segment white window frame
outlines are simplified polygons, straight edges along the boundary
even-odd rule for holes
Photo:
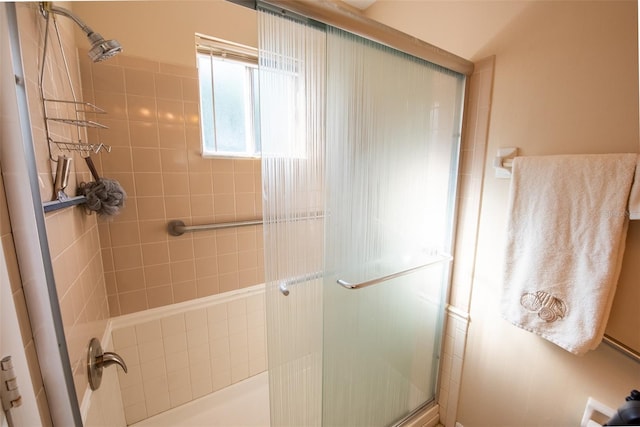
[[[208,55],[212,61],[217,60],[231,61],[239,63],[246,67],[245,87],[247,88],[245,102],[245,120],[246,149],[242,151],[218,151],[216,147],[216,138],[214,134],[214,150],[209,150],[205,145],[205,128],[204,124],[206,120],[213,120],[213,130],[217,129],[215,121],[215,92],[212,91],[213,107],[213,117],[204,117],[204,108],[201,108],[201,123],[202,140],[201,150],[202,156],[206,158],[261,158],[260,147],[258,146],[259,136],[257,130],[256,122],[259,118],[256,112],[258,105],[257,88],[253,81],[253,73],[257,72],[258,64],[258,52],[256,48],[196,33],[196,59],[201,55]],[[211,75],[215,79],[213,72],[213,61]],[[213,88],[214,82],[211,82]]]

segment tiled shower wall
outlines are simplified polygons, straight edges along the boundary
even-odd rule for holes
[[[96,216],[86,214],[81,207],[73,207],[47,214],[45,220],[56,285],[78,401],[81,401],[87,388],[86,363],[86,348],[91,337],[103,337],[108,315]],[[17,8],[18,20],[34,146],[40,185],[41,201],[52,200],[56,164],[50,160],[38,82],[39,66],[42,56],[45,20],[41,16],[36,3],[18,3]],[[47,99],[73,100],[71,83],[79,97],[80,85],[73,32],[75,23],[60,19],[58,23],[62,43],[69,65],[71,85],[68,81],[54,29],[50,29],[49,47],[42,86]],[[88,169],[79,153],[61,151],[53,145],[51,155],[55,160],[60,153],[73,158],[72,169],[66,191],[69,196],[74,196],[77,183],[89,178]],[[77,138],[77,127],[50,122],[50,135],[57,140],[67,141],[71,138]],[[74,117],[73,109],[54,107],[49,110],[51,116],[64,117]]]
[[[198,79],[194,60],[194,68],[161,63],[120,54],[106,63],[93,64],[80,53],[84,95],[109,113],[97,118],[110,128],[92,133],[95,139],[112,147],[111,153],[100,156],[98,167],[102,175],[119,181],[129,196],[122,214],[98,223],[110,313],[113,317],[238,289],[263,282],[262,227],[258,226],[192,233],[177,237],[167,235],[167,223],[171,220],[182,220],[187,225],[191,225],[259,218],[262,210],[261,201],[260,161],[256,159],[203,158],[201,154]]]

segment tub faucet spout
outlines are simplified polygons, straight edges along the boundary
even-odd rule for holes
[[[103,354],[96,363],[97,364],[103,367],[107,367],[113,364],[117,364],[123,369],[126,374],[127,372],[127,368],[126,364],[121,356],[116,353],[110,352],[104,352]]]

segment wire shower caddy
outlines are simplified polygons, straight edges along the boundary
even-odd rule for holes
[[[47,3],[40,3],[40,11],[46,21],[45,26],[43,51],[38,82],[43,111],[45,129],[50,160],[57,162],[58,160],[54,158],[52,148],[56,147],[60,152],[79,152],[82,157],[88,157],[91,153],[111,152],[111,147],[103,143],[90,143],[84,135],[83,128],[109,129],[108,127],[96,121],[86,119],[86,114],[106,114],[104,110],[91,103],[78,100],[74,89],[70,71],[57,23],[54,14],[47,10]],[[72,95],[72,100],[46,98],[44,88],[44,78],[49,41],[51,19],[54,28],[63,63],[68,85]],[[67,141],[54,138],[50,123],[59,123],[74,126],[76,130],[76,139],[71,138]],[[59,116],[55,113],[65,107],[73,107],[73,113],[71,117]]]

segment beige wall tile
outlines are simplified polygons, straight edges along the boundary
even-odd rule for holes
[[[180,196],[185,197],[190,194],[189,188],[189,175],[186,173],[163,173],[163,180],[164,192],[165,196]]]
[[[181,302],[191,300],[197,298],[197,290],[196,283],[195,279],[189,281],[178,283],[173,283],[173,293],[175,302]]]
[[[157,150],[146,148],[136,148],[132,148],[133,169],[136,174],[146,172],[161,173],[160,153]]]
[[[183,77],[181,81],[182,83],[182,92],[184,101],[198,103],[199,101],[199,89],[198,80],[193,78],[185,78]]]
[[[135,95],[149,97],[153,97],[155,93],[154,73],[150,71],[146,70],[134,69],[127,67],[124,70],[124,75],[126,82],[126,93],[129,95]]]
[[[188,153],[183,149],[171,149],[167,148],[160,151],[161,157],[161,165],[163,173],[180,173],[178,172],[187,173],[191,169],[188,160]],[[208,169],[208,165],[204,162],[201,162],[207,166]],[[201,155],[197,155],[201,160]]]
[[[213,217],[214,211],[213,203],[213,199],[212,195],[192,195],[190,198],[191,215],[194,217],[206,217],[210,218]]]
[[[127,101],[125,95],[122,93],[117,93],[109,91],[102,91],[94,90],[95,102],[101,108],[108,114],[110,119],[127,119]]]
[[[216,218],[220,217],[221,219],[229,216],[234,219],[235,215],[235,202],[233,194],[214,194],[214,207]]]
[[[158,242],[167,241],[166,222],[161,220],[150,220],[148,221],[141,221],[137,224],[140,232],[139,239],[141,243],[151,243]]]
[[[166,263],[170,262],[169,261],[169,251],[168,242],[159,242],[153,243],[143,244],[141,247],[144,264],[148,266]]]
[[[115,271],[131,269],[143,266],[142,265],[142,254],[140,245],[134,245],[132,246],[125,246],[119,247],[113,251],[113,262]],[[116,273],[116,277],[118,277],[118,273]]]
[[[108,129],[100,130],[96,130],[96,138],[88,137],[88,141],[96,141],[104,143],[112,147],[119,146],[129,146],[131,145],[129,129],[129,124],[127,120],[106,118],[100,117],[99,122],[108,127]]]
[[[158,115],[158,122],[163,123],[180,124],[184,125],[184,110],[182,101],[178,101],[163,99],[156,98],[157,109]]]
[[[166,219],[170,220],[177,219],[183,219],[187,218],[191,216],[191,199],[187,196],[165,196],[164,198]]]
[[[234,175],[230,173],[213,173],[213,191],[217,194],[231,194],[235,192],[235,188]]]
[[[145,280],[145,284],[146,288],[152,288],[154,289],[160,286],[171,286],[172,283],[171,278],[171,269],[169,263],[160,264],[147,266],[144,267]]]
[[[159,147],[158,129],[156,123],[149,121],[134,121],[132,120],[128,122],[131,143],[130,145],[134,147],[157,148]]]
[[[199,102],[186,102],[186,100],[183,104],[185,119],[185,124],[188,126],[196,127],[200,125],[200,119]]]
[[[117,285],[117,289],[119,293],[126,293],[139,290],[144,289],[145,285],[143,269],[141,267],[124,270],[120,270],[115,272],[116,281]]]
[[[182,282],[195,280],[195,264],[193,259],[192,259],[182,261],[174,262],[170,262],[172,283]]]
[[[113,247],[124,246],[128,246],[140,243],[140,235],[138,231],[138,224],[135,222],[114,222],[109,224],[110,236]]]
[[[189,190],[191,195],[208,194],[212,194],[213,190],[212,175],[209,173],[189,173]]]
[[[99,91],[121,93],[125,93],[125,84],[124,73],[122,67],[106,64],[100,64],[91,67],[92,81],[94,91]]]
[[[183,100],[182,87],[182,82],[183,78],[174,75],[162,74],[155,74],[156,96],[159,98],[171,99],[176,100]]]
[[[125,173],[133,171],[133,166],[131,154],[131,149],[127,147],[122,147],[114,146],[108,156],[100,156],[101,170],[102,174],[111,175],[115,172]]]
[[[141,221],[154,220],[165,220],[165,211],[164,198],[160,196],[156,197],[138,197],[136,201],[138,213],[138,217]]]
[[[239,280],[238,273],[239,272],[235,271],[231,273],[220,273],[218,277],[219,285],[219,289],[221,293],[235,290],[239,289]]]
[[[121,314],[127,314],[136,312],[144,310],[148,308],[146,297],[146,292],[143,290],[137,290],[139,291],[120,293],[118,295],[118,301]]]
[[[172,240],[168,242],[169,248],[169,253],[171,262],[193,260],[194,258],[194,253],[193,248],[192,239],[184,239],[182,240]]]
[[[158,123],[158,131],[160,146],[167,149],[177,149],[186,150],[186,138],[184,125],[181,123]]]

